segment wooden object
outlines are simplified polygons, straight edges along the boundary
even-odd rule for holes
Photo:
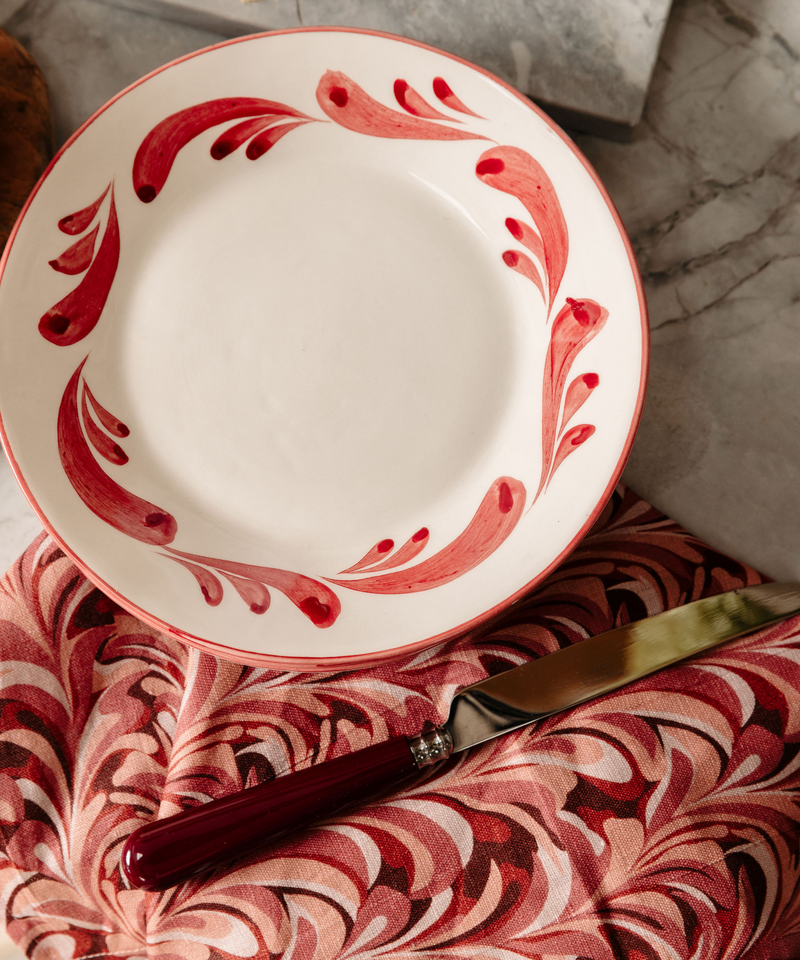
[[[18,215],[34,185],[46,166],[52,151],[52,122],[46,82],[38,66],[28,52],[10,35],[0,29],[0,252],[4,247]]]

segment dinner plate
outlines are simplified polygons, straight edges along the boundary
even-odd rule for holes
[[[622,469],[640,416],[647,366],[646,312],[636,265],[621,223],[595,173],[571,141],[524,97],[477,67],[416,42],[364,31],[318,28],[232,40],[176,61],[131,86],[92,117],[57,155],[35,190],[6,249],[0,282],[0,410],[3,440],[18,479],[45,526],[93,582],[131,613],[186,642],[236,662],[317,670],[370,664],[429,646],[477,624],[521,596],[564,559],[598,515]]]

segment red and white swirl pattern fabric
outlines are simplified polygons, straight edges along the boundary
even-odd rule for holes
[[[273,672],[222,662],[147,628],[104,598],[47,537],[37,540],[0,583],[2,719],[0,789],[0,887],[9,933],[31,958],[150,957],[201,960],[250,957],[302,960],[513,960],[527,958],[762,960],[800,956],[798,804],[800,785],[800,617],[460,756],[389,797],[337,817],[216,873],[158,895],[128,888],[118,868],[122,845],[135,826],[235,790],[441,720],[456,688],[625,622],[760,579],[754,570],[717,553],[620,486],[594,529],[564,565],[528,597],[479,632],[389,667],[326,676]]]

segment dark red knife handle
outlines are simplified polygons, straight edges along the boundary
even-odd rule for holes
[[[133,886],[150,891],[163,890],[253,850],[299,828],[306,827],[355,801],[364,800],[404,778],[418,769],[407,738],[401,736],[273,780],[167,818],[151,822],[137,829],[128,839],[122,852],[122,869]]]

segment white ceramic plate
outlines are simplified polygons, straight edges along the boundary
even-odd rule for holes
[[[621,472],[639,418],[646,374],[646,315],[639,279],[624,231],[597,177],[566,136],[514,90],[470,64],[407,40],[357,31],[312,29],[234,40],[170,64],[125,91],[86,123],[54,160],[28,204],[6,251],[0,284],[0,405],[3,439],[19,480],[45,525],[93,581],[132,613],[189,643],[239,662],[318,669],[376,662],[450,637],[513,601],[554,567],[587,531]]]

